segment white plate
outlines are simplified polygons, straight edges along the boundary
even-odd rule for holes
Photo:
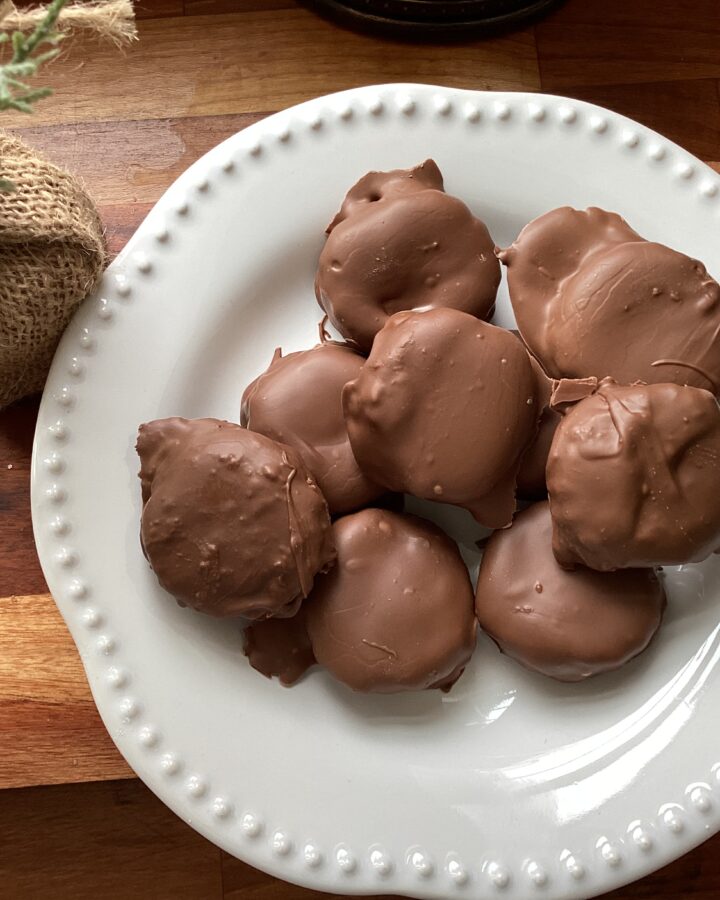
[[[661,633],[649,650],[623,670],[580,685],[562,685],[524,671],[481,638],[471,666],[450,695],[355,696],[318,670],[290,691],[256,674],[241,653],[239,628],[180,609],[159,588],[141,553],[138,537],[140,498],[134,442],[137,423],[166,415],[238,417],[241,390],[269,361],[274,348],[301,349],[315,343],[319,316],[311,286],[324,229],[346,190],[365,170],[408,166],[434,156],[445,175],[447,190],[462,197],[487,222],[497,243],[508,244],[528,220],[557,205],[598,205],[621,212],[641,234],[697,256],[720,274],[718,176],[688,153],[633,121],[584,103],[539,95],[466,92],[418,85],[386,85],[320,98],[266,119],[231,138],[198,161],[167,191],[71,323],[60,345],[42,401],[34,450],[32,504],[37,546],[47,581],[78,646],[94,696],[108,730],[133,769],[178,815],[225,850],[284,879],[339,893],[398,893],[418,897],[587,897],[641,876],[692,848],[720,826],[720,800],[718,560],[670,573],[670,605]],[[498,316],[501,325],[512,321],[504,286]],[[466,524],[454,517],[454,528],[470,543]]]

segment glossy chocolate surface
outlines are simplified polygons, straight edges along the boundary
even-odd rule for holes
[[[659,243],[649,242],[636,233],[619,215],[595,207],[582,211],[563,206],[539,217],[526,226],[512,246],[497,253],[507,268],[510,296],[522,337],[550,376],[557,378],[610,377],[626,385],[635,382],[688,384],[717,392],[720,388],[720,287],[700,262]]]
[[[548,460],[547,478],[554,529],[553,547],[559,562],[568,568],[580,563],[600,571],[639,566],[672,565],[700,561],[720,546],[720,409],[713,394],[699,388],[669,384],[620,386],[608,380],[602,382],[595,393],[571,407],[557,428]]]
[[[478,521],[491,528],[508,525],[515,507],[515,485],[521,455],[535,434],[538,411],[537,385],[526,349],[515,335],[454,309],[438,309],[425,312],[402,312],[392,317],[376,338],[373,349],[356,380],[347,384],[342,395],[349,437],[357,461],[370,478],[391,490],[407,492],[417,497],[459,505],[469,509]]]
[[[548,502],[535,504],[517,515],[511,527],[494,533],[485,548],[476,591],[476,612],[481,628],[492,637],[502,651],[530,669],[563,681],[578,681],[619,667],[644,650],[659,627],[665,605],[664,589],[653,569],[627,569],[615,572],[596,572],[583,567],[568,571],[559,566],[552,552],[552,524]]]
[[[292,449],[231,423],[215,419],[166,418],[141,425],[137,442],[144,507],[140,529],[144,551],[162,586],[182,604],[215,616],[244,616],[252,618],[293,615],[311,588],[315,574],[332,563],[335,557],[326,502],[298,455]]]
[[[328,228],[328,238],[320,256],[315,285],[317,300],[339,332],[363,351],[369,353],[374,337],[392,314],[402,310],[452,307],[484,319],[492,313],[500,277],[500,266],[494,254],[494,243],[484,223],[475,217],[462,201],[445,193],[439,168],[431,159],[412,169],[368,173],[349,191],[338,214]]]
[[[341,396],[344,385],[357,376],[365,361],[364,357],[346,345],[327,341],[309,350],[283,356],[277,351],[268,369],[247,387],[242,398],[241,423],[250,429],[294,448],[318,483],[332,514],[344,513],[369,504],[383,493],[383,489],[364,475],[358,466],[351,449],[343,414]]]
[[[304,604],[311,643],[317,661],[342,682],[356,691],[388,693],[437,687],[446,688],[459,676],[474,650],[476,628],[471,580],[456,545],[436,526],[420,518],[377,509],[367,509],[340,519],[333,524],[333,536],[338,552],[338,563],[330,572],[317,578],[313,592]]]

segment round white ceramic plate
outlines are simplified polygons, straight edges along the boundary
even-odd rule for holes
[[[214,621],[178,607],[157,585],[138,545],[140,498],[134,442],[138,423],[166,415],[238,417],[241,390],[268,363],[276,345],[290,351],[314,345],[320,313],[313,296],[313,275],[325,228],[348,187],[366,170],[406,167],[433,156],[445,175],[447,190],[468,202],[501,245],[509,243],[527,221],[557,205],[599,205],[621,212],[641,234],[697,256],[720,274],[719,177],[688,153],[631,120],[587,104],[543,95],[468,92],[418,85],[386,85],[319,98],[268,118],[233,137],[200,159],[166,192],[72,322],[59,347],[42,401],[34,449],[32,504],[37,545],[48,584],[74,636],[104,723],[133,770],[184,820],[227,851],[284,879],[341,894],[390,893],[429,898],[589,897],[649,872],[699,843],[720,826],[720,670],[719,561],[669,572],[670,604],[661,634],[648,651],[621,671],[578,685],[563,685],[527,672],[481,637],[471,665],[451,693],[357,697],[317,670],[292,690],[260,677],[243,658],[238,623]],[[472,564],[475,530],[461,514],[446,517]],[[497,321],[513,322],[503,285]]]

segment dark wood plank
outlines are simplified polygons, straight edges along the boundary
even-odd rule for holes
[[[2,412],[2,426],[0,430],[0,476],[5,469],[12,471],[11,467],[18,463],[29,463],[32,447],[38,407],[38,398],[29,398],[12,405]],[[0,495],[4,489],[4,482],[0,482]]]
[[[47,588],[34,545],[30,507],[30,463],[27,459],[21,462],[6,463],[0,471],[0,541],[2,545],[3,562],[0,566],[0,598],[16,593],[32,594],[46,592]],[[5,414],[0,414],[0,423],[4,422]]]
[[[0,822],[2,895],[15,900],[33,900],[50,896],[63,900],[95,900],[98,896],[118,900],[315,900],[346,897],[342,894],[329,895],[280,882],[217,850],[164,807],[139,781],[125,781],[83,785],[11,790],[0,793]],[[715,900],[720,894],[720,838],[716,837],[691,853],[640,882],[605,895],[602,900],[685,900]]]
[[[291,9],[299,6],[294,0],[185,0],[184,7],[184,15],[202,15],[232,13],[242,11],[258,11],[272,9]]]
[[[175,16],[182,16],[184,13],[184,4],[183,0],[134,0],[133,4],[136,20],[168,17]],[[20,7],[37,6],[37,0],[14,0],[15,6]]]
[[[324,893],[281,882],[257,870],[235,858],[223,852],[222,857],[222,866],[224,890],[224,900],[347,900],[347,895]],[[392,900],[391,895],[372,895],[367,900]]]
[[[669,865],[646,877],[627,886],[603,895],[601,900],[678,900],[716,900],[720,895],[720,834],[716,836]]]
[[[720,20],[716,0],[630,0],[566,0],[537,24],[556,25],[560,24],[573,25],[581,24],[594,26],[607,25],[622,30],[641,28],[647,30],[658,28],[678,31],[687,28],[694,32],[703,31],[720,34]],[[640,44],[637,49],[640,56],[643,48]]]
[[[720,892],[720,834],[680,859],[639,881],[603,895],[601,900],[684,900],[691,897],[695,900],[716,900]],[[297,887],[285,886],[269,880],[267,876],[233,857],[223,854],[222,860],[226,900],[274,900],[286,897],[295,900],[320,900],[330,897],[340,900],[346,895],[331,895]]]
[[[542,90],[562,92],[566,86],[576,85],[621,84],[720,77],[720,17],[717,0],[570,0],[535,26]]]
[[[39,399],[35,397],[21,401],[0,412],[0,544],[3,548],[2,559],[0,566],[0,597],[15,593],[31,594],[45,592],[47,588],[41,571],[34,544],[30,511],[30,459]]]
[[[713,79],[674,81],[612,85],[570,86],[563,89],[563,94],[592,102],[633,118],[670,138],[704,160],[711,160],[720,158],[720,100],[717,81]],[[717,46],[720,53],[720,39]]]
[[[128,781],[3,791],[0,795],[0,895],[9,900],[149,900],[223,900],[219,850],[194,832],[137,781]]]
[[[134,0],[135,15],[137,20],[163,18],[177,16],[182,16],[184,13],[184,4],[183,0]]]

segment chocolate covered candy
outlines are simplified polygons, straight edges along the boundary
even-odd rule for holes
[[[666,246],[643,239],[619,215],[596,208],[581,211],[562,206],[528,223],[512,246],[498,254],[507,267],[510,296],[522,337],[550,376],[557,378],[611,377],[620,383],[646,382],[687,384],[717,392],[720,388],[720,287],[701,263]]]
[[[665,605],[664,589],[653,569],[627,569],[615,572],[596,572],[583,567],[568,572],[558,564],[552,552],[552,523],[548,502],[541,502],[516,515],[511,527],[493,533],[485,549],[476,590],[476,613],[481,627],[498,645],[503,652],[528,668],[562,681],[576,681],[618,668],[645,649],[660,625]]]
[[[459,677],[474,649],[476,628],[471,580],[456,545],[436,526],[420,518],[377,509],[367,509],[335,521],[332,532],[339,560],[333,570],[317,578],[314,589],[303,606],[315,659],[340,681],[356,691],[386,693],[437,687],[447,688]]]
[[[277,618],[265,619],[252,623],[245,629],[243,643],[244,652],[253,668],[268,678],[276,676],[283,685],[290,686],[296,683],[315,663],[315,659],[307,632],[305,613],[302,607],[295,616],[288,618]]]
[[[515,507],[515,486],[520,457],[535,433],[538,410],[536,382],[526,349],[515,335],[457,310],[439,309],[395,314],[376,337],[371,354],[356,379],[344,386],[343,399],[347,428],[354,454],[363,471],[374,481],[393,491],[403,491],[419,497],[463,506],[487,527],[502,527],[509,522]]]
[[[370,350],[374,337],[391,315],[401,310],[452,307],[484,319],[492,313],[501,272],[494,254],[494,244],[484,223],[475,217],[461,200],[444,193],[442,176],[434,161],[429,160],[413,169],[368,173],[349,191],[340,210],[328,228],[328,238],[320,256],[315,285],[317,300],[339,332],[366,353]]]
[[[326,502],[298,455],[292,449],[232,423],[211,419],[165,418],[140,426],[137,444],[143,500],[141,535],[144,552],[162,586],[182,604],[215,616],[244,616],[252,618],[293,615],[312,587],[314,575],[331,564],[335,557]]]
[[[600,571],[631,567],[680,564],[702,560],[720,545],[720,410],[714,395],[702,389],[671,384],[621,386],[605,379],[595,393],[570,407],[556,431],[548,460],[547,481],[554,527],[553,547],[558,561],[568,568],[580,563]]]
[[[382,493],[382,489],[363,474],[356,462],[349,441],[342,408],[341,396],[344,385],[357,376],[365,360],[362,356],[346,345],[329,342],[308,350],[283,356],[277,351],[268,369],[247,387],[242,398],[241,423],[250,429],[294,448],[316,480],[333,514],[343,513],[369,504]]]

